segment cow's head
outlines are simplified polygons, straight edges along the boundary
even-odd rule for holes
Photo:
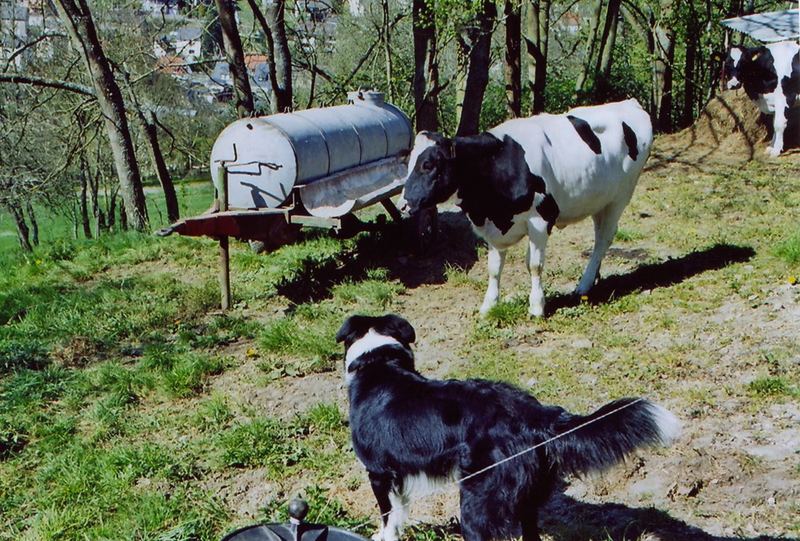
[[[437,133],[423,131],[418,134],[409,157],[408,169],[403,196],[407,204],[407,208],[412,214],[424,209],[432,207],[447,200],[458,188],[453,174],[454,146],[454,141]]]
[[[747,48],[736,46],[732,46],[724,62],[724,76],[726,80],[726,88],[730,90],[740,89],[743,83],[742,71],[750,52]]]
[[[758,95],[774,91],[778,84],[778,76],[774,64],[774,59],[770,50],[765,46],[751,48],[737,47],[732,47],[725,62],[725,74],[728,89],[736,89],[743,86],[748,95],[752,99],[756,99]]]

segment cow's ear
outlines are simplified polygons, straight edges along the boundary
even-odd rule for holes
[[[762,46],[763,47],[753,48],[748,51],[750,58],[751,62],[756,62],[762,58],[767,52],[769,52],[767,48]]]
[[[712,58],[715,62],[719,62],[724,60],[725,59],[725,55],[719,51],[715,51],[712,55]]]

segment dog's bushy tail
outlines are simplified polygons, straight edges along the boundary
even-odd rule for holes
[[[589,415],[581,416],[563,412],[552,427],[556,435],[575,429],[574,431],[548,445],[550,453],[562,473],[581,474],[603,470],[623,460],[635,450],[643,447],[659,445],[669,445],[680,433],[680,422],[672,413],[662,407],[643,399],[627,398],[609,403]]]

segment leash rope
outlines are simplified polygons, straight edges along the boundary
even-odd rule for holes
[[[458,485],[468,480],[483,474],[503,464],[526,454],[575,432],[580,429],[592,424],[645,400],[644,398],[640,397],[632,401],[603,414],[597,417],[584,422],[566,431],[500,460],[475,472],[473,472],[453,481],[449,481],[443,486],[415,499],[417,501],[443,492],[452,485]],[[392,510],[379,515],[379,524],[382,524],[382,519],[391,514]],[[356,530],[371,523],[371,519],[352,528]],[[414,502],[409,501],[408,505]]]

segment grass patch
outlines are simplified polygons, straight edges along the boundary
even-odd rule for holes
[[[499,302],[488,311],[484,317],[486,321],[500,327],[508,327],[527,319],[528,315],[528,299],[525,297],[515,297],[511,299]]]
[[[220,374],[226,368],[234,364],[234,360],[230,357],[211,356],[200,354],[187,354],[180,357],[178,361],[164,374],[163,379],[164,387],[170,396],[178,398],[184,398],[197,394],[203,390],[210,376]]]
[[[212,348],[228,344],[241,339],[254,339],[260,327],[258,323],[239,316],[224,314],[215,316],[208,322],[179,323],[178,336],[180,342],[194,348]]]
[[[467,286],[480,291],[484,288],[484,283],[469,277],[468,270],[458,266],[449,263],[445,265],[444,274],[446,280],[448,284],[456,286]]]
[[[43,346],[36,342],[19,340],[7,340],[0,340],[0,376],[6,373],[19,369],[40,369],[46,366],[49,362],[49,355]]]
[[[335,334],[341,322],[337,313],[321,309],[314,305],[303,305],[291,316],[276,320],[266,326],[259,337],[258,344],[266,353],[288,355],[298,362],[292,363],[295,368],[295,373],[286,372],[290,375],[309,372],[326,371],[333,369],[332,361],[342,350],[335,341]],[[276,367],[286,363],[277,362]]]
[[[747,386],[748,394],[761,397],[775,397],[786,396],[795,397],[800,396],[800,392],[784,377],[767,376],[758,378],[750,382]]]
[[[615,235],[615,241],[628,242],[637,240],[641,240],[645,236],[637,230],[632,229],[618,228],[618,229]]]
[[[334,298],[344,303],[372,306],[379,310],[385,310],[391,306],[397,296],[406,290],[399,282],[389,280],[387,270],[380,268],[367,270],[367,279],[359,282],[349,281],[338,285],[333,288],[333,294]]]
[[[219,438],[219,445],[222,451],[220,459],[223,465],[230,467],[266,467],[273,476],[285,475],[286,468],[296,464],[302,459],[308,456],[307,450],[299,440],[304,435],[299,427],[286,424],[278,420],[266,418],[253,420],[234,427],[222,433]]]
[[[322,403],[313,406],[304,414],[288,420],[260,417],[242,422],[222,432],[217,438],[220,451],[219,462],[228,467],[266,467],[271,478],[282,479],[289,478],[297,472],[313,469],[317,478],[338,477],[338,467],[345,458],[341,451],[348,443],[348,433],[344,418],[336,405]]]
[[[217,430],[228,425],[234,417],[233,412],[229,403],[225,396],[220,394],[213,394],[209,398],[203,401],[199,406],[194,416],[194,425],[201,430]]]
[[[800,263],[800,231],[794,233],[791,237],[779,243],[774,250],[775,255],[791,265],[795,265]]]

